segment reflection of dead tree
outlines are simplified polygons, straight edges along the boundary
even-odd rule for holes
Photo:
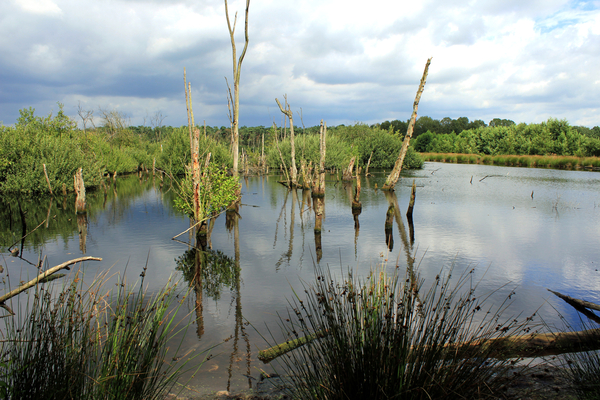
[[[427,61],[419,87],[416,96],[413,106],[413,110],[408,127],[406,135],[403,142],[399,156],[395,164],[393,169],[388,176],[385,183],[382,188],[384,190],[388,190],[393,191],[396,184],[400,176],[403,164],[413,132],[417,116],[418,105],[423,91],[428,73],[428,69],[431,61],[431,57]]]
[[[228,376],[227,391],[230,390],[233,366],[234,362],[237,362],[236,356],[238,353],[238,345],[240,332],[246,343],[246,375],[248,379],[249,390],[252,386],[250,373],[251,355],[251,349],[249,340],[249,336],[246,331],[243,321],[241,294],[241,272],[240,259],[239,236],[239,214],[235,213],[227,213],[226,218],[230,219],[229,225],[232,226],[234,238],[235,270],[234,274],[235,288],[234,294],[235,298],[235,328],[233,338],[233,346],[228,369]]]
[[[286,211],[286,206],[289,193],[289,190],[286,194],[280,213],[276,222],[276,226],[274,238],[274,242],[273,247],[275,248],[277,240],[279,223],[280,221],[282,216],[284,216],[284,226],[286,223],[285,217],[286,219],[287,214],[283,213]]]
[[[314,229],[315,239],[315,247],[317,258],[317,262],[320,262],[322,255],[321,232],[322,234],[322,223],[324,212],[324,197],[315,197],[313,200],[313,206],[315,214],[315,225]]]
[[[87,214],[81,213],[77,213],[77,221],[79,237],[79,247],[82,254],[86,254],[87,231]]]
[[[194,252],[194,270],[195,274],[193,279],[194,291],[196,295],[195,310],[196,315],[197,331],[197,335],[200,340],[204,333],[203,303],[202,273],[202,269],[206,266],[204,249],[200,250],[197,248]]]
[[[406,215],[409,226],[410,243],[412,247],[414,241],[414,232],[413,217],[412,219],[414,206],[416,195],[416,186],[415,181],[413,178],[413,183],[411,191],[411,195]]]
[[[279,266],[283,263],[284,259],[286,260],[289,265],[292,256],[293,250],[294,231],[295,219],[295,207],[297,202],[298,204],[297,197],[297,193],[296,189],[292,189],[292,200],[290,216],[290,231],[289,244],[287,252],[283,253],[282,255],[276,264],[276,269],[279,270]]]

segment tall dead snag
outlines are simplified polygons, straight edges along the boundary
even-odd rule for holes
[[[76,202],[75,204],[77,213],[86,213],[85,187],[82,174],[82,167],[76,173],[74,177],[74,189],[76,193]]]
[[[326,147],[326,136],[327,130],[326,123],[321,119],[320,126],[320,161],[318,169],[316,172],[316,178],[314,181],[313,186],[312,197],[324,197],[325,193],[325,169]]]
[[[191,111],[191,86],[188,87],[186,76],[186,70],[184,66],[184,88],[185,92],[186,108],[187,112],[188,124],[190,143],[192,142],[192,132]]]
[[[236,12],[233,25],[230,22],[228,10],[228,4],[227,0],[224,0],[226,18],[229,31],[232,48],[233,64],[234,91],[232,109],[232,136],[233,142],[232,146],[233,160],[233,171],[234,175],[238,175],[239,143],[239,87],[241,68],[244,57],[246,53],[249,41],[248,30],[248,16],[250,0],[246,0],[245,19],[245,44],[241,55],[237,58],[235,39],[234,35],[237,18],[237,12]]]
[[[393,169],[388,176],[385,183],[382,187],[383,190],[388,190],[393,191],[396,184],[399,179],[403,164],[413,132],[417,116],[418,105],[425,85],[431,60],[431,57],[427,61],[419,87],[416,96],[413,106],[413,110],[405,138],[404,139],[399,156],[395,164]]]
[[[287,101],[287,96],[284,95],[285,105],[285,109],[281,104],[277,98],[275,99],[279,107],[281,112],[287,117],[290,123],[290,133],[291,155],[290,178],[291,180],[290,187],[297,187],[297,170],[295,156],[295,140],[293,120],[293,114]]]

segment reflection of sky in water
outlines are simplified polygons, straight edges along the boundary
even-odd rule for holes
[[[599,245],[600,174],[591,172],[426,163],[424,170],[408,172],[398,185],[396,194],[404,229],[409,230],[405,215],[413,177],[418,185],[414,217],[415,244],[410,252],[415,252],[423,277],[430,278],[454,264],[457,275],[475,266],[475,280],[481,279],[480,295],[508,283],[491,301],[498,304],[512,289],[517,288],[507,313],[529,315],[541,307],[540,313],[546,322],[560,324],[554,310],[545,300],[576,324],[576,312],[548,292],[548,288],[576,297],[600,303]],[[302,295],[301,281],[313,281],[313,266],[316,262],[312,200],[300,191],[294,194],[276,182],[278,177],[255,177],[243,180],[243,196],[239,222],[242,310],[244,318],[267,337],[266,322],[278,339],[277,312],[283,312],[292,293],[291,285]],[[88,263],[85,270],[98,271],[114,265],[113,271],[123,271],[126,264],[128,279],[136,281],[149,253],[148,283],[152,289],[162,285],[175,270],[174,260],[188,248],[169,239],[189,227],[189,222],[162,203],[160,191],[150,190],[135,199],[127,210],[108,203],[103,212],[98,212],[88,228],[87,255],[104,257],[103,263]],[[320,265],[329,265],[338,277],[349,267],[363,275],[386,259],[389,268],[406,265],[406,251],[395,221],[393,251],[388,254],[385,241],[384,222],[389,203],[383,193],[374,189],[375,185],[382,186],[385,176],[379,172],[375,177],[363,178],[361,199],[363,204],[358,237],[355,232],[348,191],[331,176],[326,192],[322,239],[323,255]],[[184,341],[187,348],[206,348],[235,333],[235,294],[225,287],[219,301],[203,298],[205,332],[200,345],[192,329]],[[195,386],[218,390],[226,388],[232,340],[212,351],[219,356],[208,361],[195,381]],[[80,255],[77,234],[64,241],[49,243],[43,251],[53,265]],[[224,215],[216,220],[211,239],[213,247],[234,258],[234,235],[226,230]],[[232,389],[247,386],[242,350],[235,358],[236,367],[232,375]],[[254,358],[258,349],[266,347],[258,333],[249,325],[246,329]],[[256,376],[263,364],[253,363],[251,373]],[[239,349],[245,348],[245,342],[240,338]],[[28,266],[29,275],[35,271]]]

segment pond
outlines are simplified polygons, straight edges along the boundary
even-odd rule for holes
[[[237,391],[255,385],[262,370],[271,370],[257,359],[258,350],[268,347],[261,336],[282,340],[277,324],[294,292],[303,295],[302,284],[314,281],[314,265],[329,266],[338,278],[350,269],[361,276],[383,264],[387,269],[404,268],[413,255],[425,281],[453,267],[456,275],[473,268],[481,296],[492,292],[490,304],[499,303],[514,290],[507,314],[528,316],[535,312],[548,324],[562,327],[558,313],[578,327],[578,314],[546,289],[600,303],[600,245],[600,175],[596,172],[517,168],[478,165],[426,163],[422,170],[404,172],[393,196],[379,190],[387,175],[383,170],[362,178],[361,213],[354,216],[351,208],[353,189],[330,174],[327,179],[321,240],[315,237],[313,202],[308,192],[290,191],[279,183],[280,175],[242,178],[242,204],[237,217],[227,220],[223,214],[213,221],[209,244],[212,269],[203,274],[203,291],[194,290],[185,303],[187,312],[193,312],[197,299],[203,308],[194,314],[194,321],[183,340],[192,355],[212,347],[211,356],[189,383],[191,395],[220,390]],[[37,260],[45,257],[50,266],[84,255],[103,257],[103,262],[88,262],[83,266],[87,278],[107,269],[132,283],[138,281],[143,267],[147,265],[145,285],[153,291],[165,284],[170,276],[189,278],[189,264],[195,253],[189,246],[171,239],[191,226],[189,219],[172,209],[174,193],[169,183],[153,176],[119,178],[105,190],[88,193],[88,215],[83,221],[76,218],[73,197],[48,199],[20,205],[28,232],[41,225],[23,241],[19,242],[24,230],[17,200],[0,198],[3,213],[0,232],[4,251],[15,242],[22,251],[22,258],[3,255],[4,281],[12,284],[35,277]],[[413,179],[417,188],[412,227],[405,218]],[[391,231],[385,229],[387,211],[392,203],[398,210]],[[188,243],[191,237],[186,233],[177,239]]]

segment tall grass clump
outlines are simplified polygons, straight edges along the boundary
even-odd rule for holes
[[[475,293],[476,285],[472,281],[472,272],[463,273],[453,285],[449,275],[436,277],[429,289],[424,290],[422,279],[410,270],[404,275],[396,271],[389,275],[382,270],[371,274],[365,279],[357,279],[350,272],[344,282],[336,282],[329,271],[318,268],[315,284],[304,286],[306,297],[303,301],[298,294],[290,302],[291,309],[286,316],[281,317],[282,332],[288,340],[310,335],[318,337],[278,359],[287,374],[293,398],[304,399],[459,399],[485,398],[499,392],[504,384],[502,377],[505,371],[513,362],[491,358],[494,346],[485,346],[486,340],[511,335],[525,327],[513,319],[503,319],[501,315],[507,306],[507,301],[496,307],[484,307],[485,296],[480,299]]]
[[[180,305],[176,299],[178,285],[170,283],[152,297],[143,290],[143,279],[139,292],[119,281],[115,292],[103,288],[107,276],[97,279],[86,289],[77,274],[75,279],[55,294],[53,284],[37,286],[30,295],[24,311],[11,318],[5,327],[5,341],[2,351],[2,363],[0,381],[4,382],[5,398],[22,399],[164,399],[182,373],[185,362],[178,365],[167,357],[169,341],[177,330],[176,315]]]
[[[600,400],[600,352],[596,350],[584,350],[584,351],[573,353],[566,353],[560,356],[563,364],[562,374],[574,389],[577,399],[582,400]],[[581,318],[581,329],[585,332],[593,331],[598,332],[598,325],[587,319]],[[576,331],[568,323],[566,329],[568,331]],[[600,333],[596,333],[595,341],[600,341]]]

